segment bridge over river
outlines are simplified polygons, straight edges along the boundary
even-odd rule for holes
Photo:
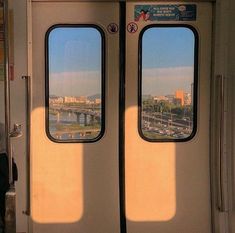
[[[100,133],[100,129],[79,129],[77,130],[68,130],[70,131],[64,130],[58,130],[50,134],[55,138],[58,139],[82,139],[92,137],[90,138],[95,138]]]
[[[76,107],[57,106],[54,106],[49,108],[50,113],[55,114],[56,114],[57,118],[57,123],[61,122],[60,121],[60,117],[61,113],[72,113],[76,115],[77,119],[77,123],[81,125],[82,123],[81,119],[84,119],[84,126],[87,126],[88,124],[88,116],[89,118],[89,123],[91,126],[95,122],[101,123],[101,112],[96,110],[90,109],[84,109]]]

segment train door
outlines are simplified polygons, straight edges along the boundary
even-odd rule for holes
[[[157,3],[127,2],[126,28],[126,100],[125,121],[125,189],[127,232],[132,233],[146,232],[150,233],[157,232],[179,232],[183,233],[190,232],[211,232],[210,180],[209,137],[210,94],[211,58],[211,42],[212,10],[210,3],[191,4],[173,3]]]
[[[100,2],[84,2],[32,1],[32,82],[31,145],[31,232],[65,233],[84,232],[119,232],[119,185],[118,162],[118,111],[119,61],[119,52],[118,48],[119,34],[119,3],[111,2],[104,3]]]
[[[119,7],[118,2],[78,2],[40,1],[34,0],[32,5],[32,73],[31,154],[31,232],[125,232],[132,233],[149,232],[195,232],[207,233],[211,231],[210,199],[209,140],[211,35],[212,8],[209,3],[185,4],[126,2],[121,10],[122,17],[126,15],[126,25],[119,25]],[[125,62],[125,67],[120,67],[122,72],[126,71],[125,82],[119,87],[119,54]],[[119,88],[124,93],[119,110]],[[119,41],[119,31],[127,37]]]

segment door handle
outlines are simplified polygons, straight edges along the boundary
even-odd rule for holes
[[[25,95],[26,105],[26,208],[23,212],[23,214],[30,215],[30,208],[31,210],[30,203],[30,148],[30,134],[31,116],[30,118],[31,112],[31,77],[29,76],[22,76],[22,79],[25,80],[25,91],[26,91]]]
[[[17,138],[22,136],[22,133],[21,124],[14,124],[13,130],[11,131],[9,136],[12,138]]]
[[[219,97],[218,95],[219,101],[220,110],[219,113],[219,126],[218,141],[218,145],[219,149],[218,150],[218,154],[219,154],[217,163],[218,165],[218,207],[219,211],[224,212],[228,211],[228,207],[227,186],[227,178],[228,180],[227,171],[227,157],[225,151],[224,144],[225,132],[224,125],[225,97],[224,89],[225,85],[225,77],[222,75],[217,75],[217,79],[219,92]]]

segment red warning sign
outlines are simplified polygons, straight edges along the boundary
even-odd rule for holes
[[[138,29],[138,27],[136,23],[134,22],[130,22],[127,26],[127,31],[130,33],[135,33]]]
[[[115,23],[110,23],[107,27],[107,29],[110,34],[114,34],[118,32],[118,25]]]

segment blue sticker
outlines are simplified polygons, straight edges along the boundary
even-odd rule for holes
[[[197,7],[195,4],[181,4],[179,5],[135,5],[135,9],[134,16],[135,21],[196,21]]]

